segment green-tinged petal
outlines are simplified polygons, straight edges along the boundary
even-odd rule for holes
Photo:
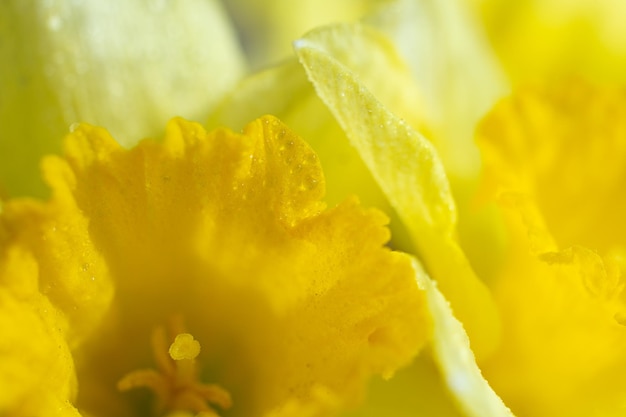
[[[379,9],[365,21],[381,30],[390,37],[410,67],[414,81],[418,86],[424,104],[418,115],[429,130],[429,139],[433,140],[446,166],[446,170],[452,181],[464,181],[458,186],[467,186],[468,179],[474,179],[478,172],[479,164],[478,151],[472,139],[477,122],[508,89],[507,83],[493,53],[489,48],[485,37],[461,0],[399,0]],[[386,77],[380,79],[388,81]]]
[[[465,257],[453,238],[456,221],[456,211],[445,172],[433,145],[402,120],[393,115],[367,90],[353,72],[340,62],[350,53],[349,47],[341,51],[336,45],[346,41],[338,36],[327,36],[323,30],[310,34],[296,43],[296,51],[317,91],[346,132],[352,144],[358,152],[392,205],[408,229],[429,270],[451,302],[455,312],[465,325],[478,355],[486,353],[493,349],[498,339],[497,315],[489,292],[473,273]],[[335,43],[330,49],[336,56],[329,54],[327,44],[331,41]]]
[[[421,92],[417,87],[411,70],[390,37],[379,30],[364,23],[354,23],[352,24],[338,24],[315,30],[306,35],[306,39],[323,46],[326,53],[336,58],[340,57],[341,63],[356,74],[358,78],[377,99],[390,111],[414,127],[428,129],[423,116],[431,105],[422,102]]]
[[[158,133],[162,125],[174,115],[201,119],[243,73],[243,58],[225,15],[217,1],[194,0],[179,2],[114,0],[105,2],[60,0],[34,1],[9,0],[0,4],[0,102],[0,182],[9,194],[44,194],[44,188],[39,179],[37,165],[42,154],[60,151],[60,139],[66,134],[71,124],[83,121],[107,126],[125,145],[140,138]]]
[[[508,82],[477,21],[473,17],[462,0],[398,0],[372,13],[365,21],[388,35],[411,70],[413,81],[417,86],[422,103],[422,107],[413,109],[414,116],[420,118],[420,124],[411,124],[434,143],[444,164],[458,208],[459,218],[457,230],[460,244],[482,280],[488,281],[493,275],[502,256],[503,238],[501,222],[493,206],[477,206],[474,200],[479,174],[480,163],[476,146],[473,138],[477,123],[492,106],[496,100],[508,91]],[[369,82],[365,82],[358,71],[356,73],[371,91]],[[377,98],[387,104],[373,91]],[[401,115],[392,108],[395,115]]]
[[[409,228],[415,229],[414,222],[423,222],[443,235],[451,235],[456,221],[456,210],[443,166],[432,144],[383,106],[355,75],[341,60],[347,57],[350,51],[350,35],[358,36],[353,28],[340,34],[324,30],[313,32],[296,42],[296,51],[318,93],[347,133],[348,137],[392,203],[402,214]],[[411,218],[406,211],[421,213],[421,218]],[[338,43],[345,47],[339,49]]]
[[[470,347],[470,341],[461,323],[456,318],[448,302],[432,280],[428,277],[419,264],[415,260],[414,267],[418,284],[426,293],[428,307],[433,319],[432,349],[434,358],[443,372],[447,385],[464,414],[469,417],[512,417],[513,415],[483,377]]]

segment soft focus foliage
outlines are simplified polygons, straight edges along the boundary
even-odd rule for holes
[[[306,32],[316,27],[343,22],[352,22],[357,20],[380,5],[393,2],[389,0],[300,0],[296,1],[286,0],[222,0],[230,14],[237,29],[244,49],[247,54],[251,67],[255,69],[265,68],[292,56],[292,42]]]

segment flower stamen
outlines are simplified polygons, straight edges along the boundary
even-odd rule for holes
[[[117,384],[118,390],[123,391],[144,387],[152,390],[156,396],[155,409],[158,415],[171,411],[190,411],[203,416],[219,416],[209,404],[218,406],[222,409],[228,409],[233,405],[229,392],[215,384],[203,384],[198,379],[198,371],[196,359],[200,352],[200,344],[190,333],[178,333],[168,349],[164,327],[159,327],[154,330],[152,337],[153,353],[158,370],[148,369],[136,370],[125,375]]]

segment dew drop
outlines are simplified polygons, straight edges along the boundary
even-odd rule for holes
[[[312,190],[316,188],[318,184],[318,182],[317,178],[309,176],[306,180],[306,186],[308,190]]]

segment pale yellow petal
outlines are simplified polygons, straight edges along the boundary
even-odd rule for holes
[[[445,164],[446,170],[452,181],[463,181],[466,187],[468,180],[476,177],[479,167],[479,155],[473,139],[476,124],[500,97],[507,93],[508,89],[506,78],[479,25],[462,0],[399,0],[382,7],[365,20],[388,35],[411,70],[413,82],[417,84],[423,105],[412,110],[429,129],[429,137],[435,144]],[[391,81],[386,77],[380,77],[381,81]]]
[[[244,67],[242,54],[221,5],[215,0],[195,0],[179,2],[113,0],[104,2],[55,0],[46,2],[11,0],[0,3],[0,63],[0,119],[2,126],[0,145],[0,181],[10,194],[46,194],[38,176],[39,158],[45,154],[60,151],[60,140],[74,122],[86,122],[107,126],[122,143],[129,144],[143,137],[156,134],[166,121],[177,115],[201,119],[243,73]]]
[[[443,162],[458,207],[459,219],[457,228],[458,240],[481,279],[487,281],[491,278],[502,252],[503,236],[501,223],[493,207],[475,205],[474,199],[479,177],[480,162],[474,136],[477,123],[492,106],[496,100],[508,92],[509,87],[506,77],[479,24],[463,0],[398,0],[381,7],[365,19],[366,23],[378,29],[389,37],[410,69],[413,84],[417,86],[421,106],[412,108],[413,118],[420,121],[411,125],[426,136],[435,146]],[[384,105],[389,106],[371,87],[369,80],[363,79],[359,71],[354,72]],[[395,115],[405,117],[394,108],[388,107]],[[389,83],[388,77],[377,77]],[[416,88],[408,87],[409,95]]]
[[[400,211],[407,226],[415,231],[415,222],[422,222],[444,235],[450,235],[456,222],[456,210],[443,166],[432,144],[383,106],[343,62],[350,52],[350,38],[344,30],[341,36],[322,30],[313,32],[296,42],[296,51],[317,92],[336,118],[396,210]],[[350,34],[357,36],[355,27],[348,27]],[[420,217],[410,217],[414,213],[420,213]],[[343,48],[336,47],[338,42],[342,43]]]
[[[417,85],[410,67],[391,37],[380,30],[365,23],[358,22],[350,24],[338,24],[311,31],[305,36],[307,40],[323,46],[326,53],[340,60],[341,64],[353,72],[362,84],[389,110],[397,116],[416,128],[427,127],[428,118],[424,116],[432,106],[427,102],[423,102],[423,94]]]
[[[470,341],[464,329],[463,324],[456,319],[449,303],[438,289],[437,284],[429,278],[418,263],[414,260],[414,267],[417,281],[421,289],[426,291],[429,310],[433,318],[432,352],[435,359],[443,373],[448,388],[466,417],[512,417],[513,415],[494,391],[482,375],[470,346]]]
[[[455,313],[463,322],[479,355],[491,350],[497,342],[498,336],[497,314],[489,293],[486,288],[473,273],[462,252],[453,239],[453,235],[456,222],[456,210],[444,169],[433,145],[406,123],[389,112],[362,84],[358,78],[341,62],[349,52],[348,48],[338,54],[336,45],[331,48],[339,57],[329,54],[323,32],[315,32],[296,42],[296,51],[318,93],[338,120],[393,207],[408,229],[427,266],[452,304]],[[333,38],[337,43],[343,39]]]

